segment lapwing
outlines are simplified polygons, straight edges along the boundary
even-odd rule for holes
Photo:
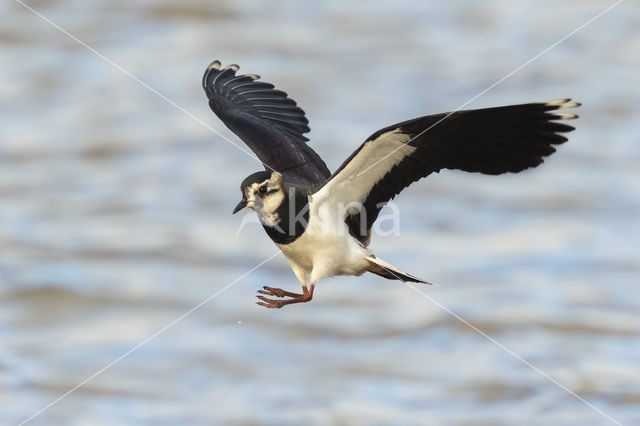
[[[545,157],[555,152],[554,146],[568,141],[564,134],[575,129],[561,121],[574,119],[578,116],[565,110],[581,105],[568,98],[539,102],[427,115],[391,125],[375,132],[347,158],[333,174],[322,159],[308,144],[305,134],[310,131],[305,113],[287,94],[253,74],[237,75],[239,67],[235,64],[224,67],[216,60],[207,67],[202,82],[211,109],[227,127],[246,143],[264,166],[264,170],[249,175],[240,185],[242,199],[234,209],[235,213],[246,207],[254,210],[267,234],[284,254],[302,287],[301,294],[267,286],[258,291],[259,305],[269,308],[280,308],[286,305],[311,301],[318,279],[340,275],[357,276],[370,272],[388,279],[428,284],[428,282],[402,271],[377,257],[368,247],[373,225],[384,205],[412,183],[444,168],[494,175],[517,172],[540,165]]]

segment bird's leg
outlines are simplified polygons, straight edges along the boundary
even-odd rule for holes
[[[288,297],[288,299],[279,300],[277,299],[271,299],[260,295],[256,296],[262,301],[256,303],[259,305],[269,308],[280,308],[289,304],[300,303],[304,303],[312,300],[315,283],[312,283],[309,290],[306,286],[302,286],[303,292],[302,294],[289,292],[276,288],[266,287],[268,286],[263,287],[264,290],[260,290],[259,293],[282,298],[284,297]]]

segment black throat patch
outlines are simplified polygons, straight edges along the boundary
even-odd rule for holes
[[[307,194],[299,191],[292,187],[285,189],[285,197],[279,208],[275,212],[278,216],[279,220],[278,225],[273,227],[264,225],[263,227],[270,238],[277,244],[289,244],[293,242],[305,232],[309,219],[309,207]]]

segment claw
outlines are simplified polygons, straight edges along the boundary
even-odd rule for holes
[[[284,291],[280,289],[274,288],[268,286],[264,286],[263,288],[264,290],[259,291],[259,293],[266,294],[272,296],[279,297],[283,297],[285,296]]]
[[[263,296],[256,296],[257,298],[261,300],[261,302],[255,302],[259,305],[269,308],[280,308],[284,305],[283,301],[271,299],[267,298]]]
[[[257,298],[265,302],[270,303],[275,303],[276,301],[277,300],[266,298],[268,297],[260,296],[258,294]]]
[[[259,290],[258,293],[281,298],[287,297],[294,298],[298,298],[303,296],[298,293],[289,292],[279,288],[275,288],[267,286],[263,286],[263,290]]]

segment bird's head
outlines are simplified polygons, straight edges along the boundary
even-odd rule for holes
[[[260,171],[252,174],[243,180],[240,187],[242,195],[242,199],[234,209],[233,214],[246,207],[253,209],[259,216],[261,220],[265,219],[272,218],[275,212],[281,205],[285,197],[285,192],[283,184],[283,178],[281,174],[277,172]]]

